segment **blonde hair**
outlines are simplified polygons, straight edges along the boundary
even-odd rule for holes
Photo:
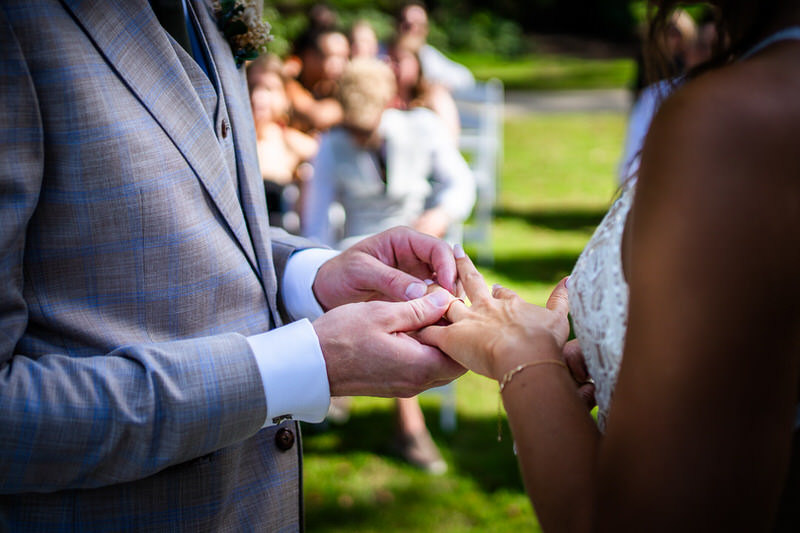
[[[339,81],[339,87],[337,97],[343,109],[343,120],[344,124],[366,129],[373,129],[379,121],[381,115],[396,93],[396,83],[394,75],[390,67],[380,60],[372,58],[358,58],[351,61],[345,69]]]

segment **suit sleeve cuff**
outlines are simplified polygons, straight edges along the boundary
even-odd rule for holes
[[[291,255],[287,263],[282,281],[281,291],[284,308],[293,319],[307,318],[313,320],[321,316],[324,312],[313,293],[312,286],[318,271],[321,265],[341,252],[322,248],[308,248],[296,252]]]
[[[277,424],[286,419],[292,419],[315,423],[323,420],[326,416],[330,401],[330,393],[325,362],[318,339],[312,325],[306,318],[285,326],[247,338],[255,357],[262,380],[267,404],[267,415],[264,427]]]

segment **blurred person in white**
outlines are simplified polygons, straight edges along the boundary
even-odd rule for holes
[[[429,109],[420,107],[405,111],[387,107],[396,94],[396,82],[390,67],[378,60],[360,59],[349,64],[340,81],[338,99],[343,108],[344,122],[321,137],[319,151],[313,162],[315,172],[303,210],[303,233],[323,243],[344,249],[366,236],[397,225],[405,225],[437,237],[443,237],[451,224],[462,222],[470,213],[476,199],[474,178],[466,162],[450,138],[441,119]],[[346,215],[342,240],[337,241],[327,216],[328,208],[334,201],[343,205]],[[441,187],[435,198],[430,198],[432,193],[431,180],[435,180]],[[433,205],[426,210],[426,202]]]
[[[448,58],[440,51],[428,43],[429,23],[428,14],[424,4],[420,2],[409,2],[402,7],[397,20],[397,38],[402,37],[406,39],[407,46],[418,55],[425,78],[431,82],[441,84],[451,91],[462,89],[469,89],[475,85],[474,76],[468,68]]]
[[[291,110],[285,87],[282,62],[276,55],[266,55],[258,58],[247,65],[247,76],[256,134],[258,162],[264,184],[271,225],[281,227],[295,233],[299,233],[299,220],[288,220],[294,206],[287,205],[286,188],[294,184],[299,192],[302,188],[303,181],[309,178],[312,170],[310,161],[316,154],[318,147],[318,140],[289,125]]]
[[[424,107],[432,110],[440,117],[446,126],[454,142],[458,143],[460,132],[460,120],[457,107],[452,95],[448,89],[439,83],[434,83],[425,78],[418,55],[410,44],[408,37],[402,36],[391,43],[388,49],[388,60],[395,74],[397,85],[397,94],[390,104],[394,108],[407,110],[419,107]]]
[[[343,250],[366,237],[394,226],[403,225],[439,237],[444,236],[452,224],[458,224],[469,215],[475,200],[475,183],[471,171],[436,114],[424,107],[406,111],[386,108],[396,93],[396,82],[390,67],[378,59],[356,59],[350,63],[341,77],[338,97],[344,112],[343,124],[322,135],[319,152],[313,163],[315,172],[305,196],[302,220],[304,235]],[[443,473],[447,468],[426,427],[423,415],[416,398],[397,400],[398,437],[397,442],[400,454],[409,462],[432,473]],[[343,206],[345,215],[342,240],[338,240],[328,212],[335,201]],[[441,185],[434,198],[431,177]]]

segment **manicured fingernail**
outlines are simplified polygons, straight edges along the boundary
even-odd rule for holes
[[[455,244],[453,249],[454,253],[454,258],[459,259],[466,257],[466,255],[463,248],[461,244]]]
[[[424,281],[425,285],[429,286],[433,284],[434,282],[433,280],[429,279],[425,279]]]
[[[500,283],[494,283],[492,287],[492,292],[494,292],[500,289],[502,289],[502,285],[498,284]]]
[[[414,299],[419,298],[425,295],[427,291],[427,287],[424,283],[414,282],[409,285],[406,290],[405,293],[408,299]]]
[[[433,304],[437,307],[443,307],[449,303],[451,299],[451,295],[447,291],[443,290],[435,290],[428,296]]]

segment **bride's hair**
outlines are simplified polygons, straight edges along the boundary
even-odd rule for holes
[[[792,5],[797,0],[718,0],[706,2],[692,2],[696,4],[709,6],[714,17],[717,35],[711,58],[688,73],[690,77],[712,68],[720,66],[736,59],[762,38],[777,15]],[[644,57],[648,79],[652,81],[664,78],[669,72],[669,59],[666,45],[672,14],[687,3],[677,0],[648,0],[648,28],[644,41]]]

